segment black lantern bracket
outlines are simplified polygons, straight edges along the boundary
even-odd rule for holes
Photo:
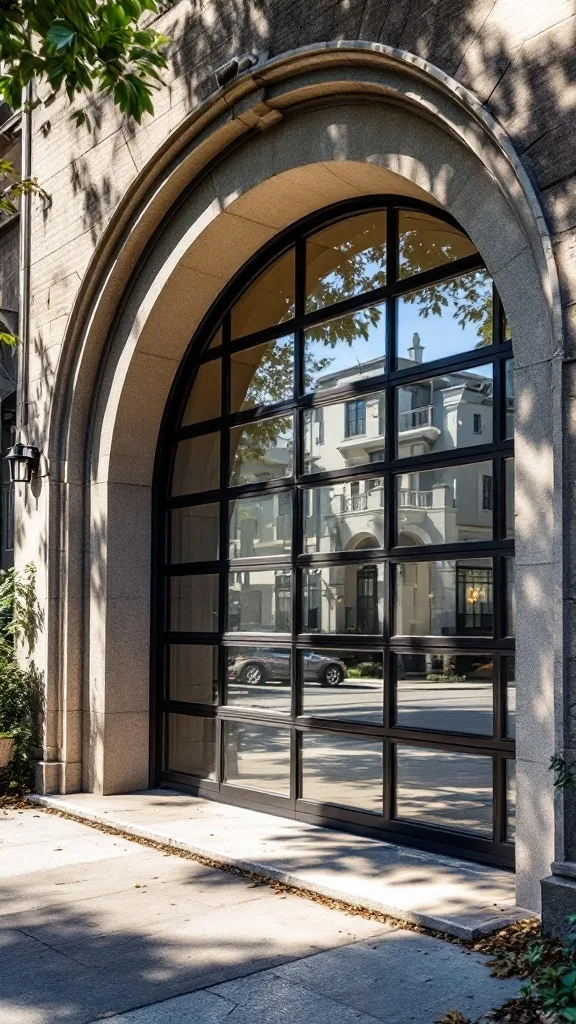
[[[31,482],[33,474],[37,472],[40,456],[40,452],[38,448],[32,445],[27,445],[19,442],[10,447],[6,454],[5,458],[9,465],[10,481],[13,483],[23,483],[28,484]]]

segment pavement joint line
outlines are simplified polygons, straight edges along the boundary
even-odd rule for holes
[[[160,838],[149,830],[134,824],[120,826],[111,824],[103,815],[77,807],[73,810],[63,808],[49,797],[31,793],[26,799],[33,806],[41,807],[45,813],[57,815],[146,846],[157,849],[164,853],[192,860],[206,866],[268,885],[277,892],[280,885],[281,890],[348,913],[391,926],[428,934],[447,941],[464,945],[513,923],[510,918],[493,919],[486,924],[475,928],[450,923],[450,927],[441,919],[434,919],[433,915],[414,911],[394,912],[390,908],[380,909],[371,905],[372,901],[348,898],[343,894],[335,895],[333,890],[306,880],[305,884],[289,872],[228,855],[221,855],[169,837]]]

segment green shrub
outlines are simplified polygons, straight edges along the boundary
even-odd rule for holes
[[[0,771],[0,792],[21,794],[33,787],[33,751],[39,744],[40,726],[43,709],[43,679],[31,658],[38,634],[42,627],[42,615],[35,597],[35,567],[31,564],[19,572],[13,569],[0,573],[0,734],[9,735],[14,739],[14,749],[10,764]]]
[[[466,680],[466,676],[459,675],[452,672],[445,673],[440,673],[436,674],[432,673],[426,675],[426,681],[433,682],[461,682]]]
[[[568,1024],[576,1021],[576,915],[570,915],[568,919],[570,925],[567,936],[558,952],[556,962],[546,962],[546,943],[542,941],[533,945],[525,955],[525,960],[531,971],[530,983],[522,990],[525,996],[537,1000],[550,1024]]]
[[[382,667],[376,663],[372,662],[364,662],[348,670],[349,677],[354,678],[367,678],[382,679]]]

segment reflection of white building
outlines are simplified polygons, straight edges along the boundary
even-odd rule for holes
[[[493,464],[488,461],[461,466],[402,472],[396,476],[397,500],[396,544],[403,547],[492,538]],[[460,371],[407,384],[397,389],[397,457],[403,459],[492,442],[492,378],[485,366],[475,371]],[[491,616],[492,581],[490,560],[476,559],[465,564],[455,561],[407,563],[399,569],[398,631],[404,633],[441,634],[482,630]],[[303,491],[304,552],[321,553],[382,548],[384,541],[384,491],[382,477],[313,486]],[[316,472],[366,466],[384,459],[385,419],[384,395],[378,392],[306,411],[304,418],[306,471]],[[379,631],[381,618],[380,582],[374,565],[309,570],[305,578],[304,608],[308,629],[332,632]],[[271,556],[290,552],[292,522],[290,493],[245,498],[235,504],[230,526],[230,557]],[[279,615],[278,594],[286,591],[286,573],[266,571],[236,582],[238,617],[271,628]],[[317,393],[383,373],[384,365],[380,358],[324,375],[317,381]],[[421,361],[423,349],[415,333],[409,359],[400,360],[401,368]],[[278,448],[260,461],[260,475],[277,463]]]

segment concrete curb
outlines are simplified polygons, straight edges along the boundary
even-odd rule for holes
[[[89,811],[84,807],[74,803],[73,799],[64,801],[62,796],[54,797],[32,794],[26,799],[34,806],[46,807],[91,823],[115,829],[128,837],[132,836],[209,860],[226,868],[235,868],[258,875],[264,880],[278,881],[303,892],[311,892],[356,908],[379,913],[398,921],[415,925],[460,939],[470,941],[499,930],[513,922],[536,916],[533,912],[515,907],[476,926],[466,926],[433,914],[404,910],[386,904],[380,901],[351,895],[344,890],[333,889],[282,869],[226,854],[222,854],[182,840],[177,840],[148,828]]]

